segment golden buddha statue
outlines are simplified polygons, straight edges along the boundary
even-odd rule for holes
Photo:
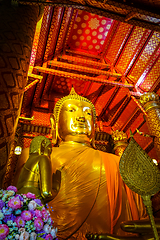
[[[57,170],[61,171],[61,186],[59,192],[55,198],[47,204],[55,210],[51,214],[52,219],[57,223],[58,231],[58,239],[76,239],[80,240],[84,239],[87,232],[98,233],[108,233],[120,235],[128,235],[120,227],[120,223],[123,221],[138,220],[145,215],[145,209],[140,196],[129,189],[122,180],[119,171],[119,157],[113,154],[107,153],[94,149],[94,131],[96,116],[95,107],[88,99],[78,95],[73,88],[69,95],[59,100],[55,105],[54,112],[51,116],[51,124],[54,144],[59,146],[54,148],[51,155],[53,173]]]
[[[52,188],[52,167],[50,157],[52,150],[52,145],[49,139],[43,136],[37,136],[32,140],[29,151],[29,157],[22,169],[19,177],[17,185],[18,193],[22,193],[24,194],[30,192],[34,193],[35,194],[37,198],[39,198],[45,203],[49,201],[55,197],[56,193]]]

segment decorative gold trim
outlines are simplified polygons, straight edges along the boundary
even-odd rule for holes
[[[56,122],[57,124],[59,120],[59,115],[64,102],[67,100],[71,100],[73,99],[82,101],[87,102],[91,105],[93,112],[93,119],[95,124],[96,116],[96,111],[94,106],[93,103],[86,98],[81,96],[76,93],[73,87],[72,88],[69,95],[66,96],[60,99],[56,104],[54,110],[54,114]]]

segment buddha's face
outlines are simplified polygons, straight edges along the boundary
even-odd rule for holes
[[[41,154],[43,154],[49,157],[50,157],[52,150],[52,145],[51,144],[47,145],[46,142],[46,140],[44,140],[41,142],[40,153]]]
[[[61,111],[59,115],[59,134],[60,138],[64,141],[66,140],[70,140],[74,141],[78,136],[78,141],[81,140],[85,139],[86,141],[90,140],[93,136],[94,132],[93,113],[91,106],[88,102],[77,100],[71,99],[73,100],[66,100],[63,105],[61,109]]]

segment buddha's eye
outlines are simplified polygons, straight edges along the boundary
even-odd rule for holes
[[[89,111],[87,110],[84,112],[88,115],[92,115],[93,114]]]
[[[68,112],[74,112],[76,110],[74,109],[68,109]]]

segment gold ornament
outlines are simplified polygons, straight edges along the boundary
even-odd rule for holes
[[[140,101],[143,106],[143,107],[147,114],[146,116],[146,120],[150,134],[153,138],[154,135],[154,145],[157,152],[158,157],[160,153],[160,106],[159,97],[156,93],[152,92],[148,93],[143,94],[140,98]]]
[[[114,151],[116,155],[121,157],[124,151],[128,144],[128,141],[127,134],[122,131],[117,130],[113,132],[111,136],[113,140],[114,146]]]
[[[152,207],[151,196],[158,192],[160,188],[160,172],[158,168],[153,161],[148,155],[139,145],[134,139],[133,137],[132,137],[130,142],[124,152],[120,160],[119,167],[121,176],[123,180],[130,189],[142,196],[143,201],[149,215],[155,238],[157,240],[159,239],[158,235],[153,216]]]
[[[148,102],[153,101],[159,101],[159,95],[153,92],[147,92],[149,93],[144,93],[144,94],[140,96],[140,100],[139,100],[142,105],[144,105]]]
[[[126,142],[128,138],[127,139],[127,134],[122,131],[116,130],[117,131],[113,131],[112,136],[112,138],[114,142],[115,143],[119,141],[123,141]]]

